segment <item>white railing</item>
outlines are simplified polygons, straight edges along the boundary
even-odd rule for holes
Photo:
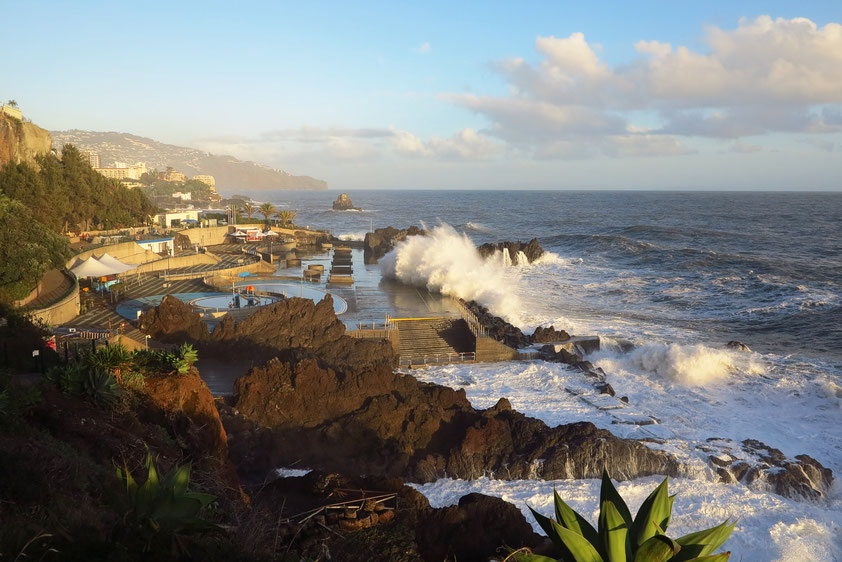
[[[475,352],[464,352],[462,353],[434,354],[430,354],[414,356],[407,356],[401,355],[399,358],[399,367],[410,367],[414,366],[472,362],[476,360],[476,356]]]

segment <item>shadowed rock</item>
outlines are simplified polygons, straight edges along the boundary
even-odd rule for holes
[[[397,229],[393,227],[379,228],[366,234],[364,241],[364,257],[365,263],[370,264],[376,263],[380,258],[393,249],[396,243],[403,240],[408,236],[425,235],[426,231],[414,226],[407,229]]]
[[[486,243],[478,247],[478,251],[483,257],[487,257],[498,252],[502,252],[504,248],[508,250],[512,263],[516,265],[518,263],[517,256],[519,252],[523,252],[529,263],[532,263],[543,255],[545,252],[536,239],[532,238],[528,243],[507,241],[495,243]]]

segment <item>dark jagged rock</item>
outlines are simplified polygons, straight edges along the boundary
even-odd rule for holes
[[[732,349],[739,351],[749,352],[752,350],[747,345],[739,341],[733,340],[727,343],[726,346],[727,348]]]
[[[324,470],[403,477],[416,482],[429,482],[444,476],[473,479],[485,475],[506,479],[527,478],[571,478],[598,477],[604,465],[617,479],[649,474],[677,474],[678,462],[669,455],[617,437],[586,422],[549,428],[546,424],[511,410],[506,400],[483,412],[471,407],[463,391],[420,382],[409,376],[393,373],[388,366],[339,372],[321,367],[313,359],[296,363],[274,360],[235,382],[236,413],[230,412],[226,427],[230,427],[232,450],[244,477],[261,479],[270,468],[295,463]]]
[[[471,561],[485,561],[498,554],[501,547],[529,547],[533,549],[545,542],[543,537],[535,533],[520,511],[512,504],[501,499],[476,493],[461,497],[457,505],[429,511],[420,517],[416,529],[416,537],[419,551],[425,560],[438,562],[444,560]]]
[[[486,328],[488,335],[492,338],[512,348],[516,349],[530,345],[532,343],[530,338],[524,334],[519,328],[490,313],[488,309],[475,301],[467,301],[461,300],[462,304],[475,316],[482,326]]]
[[[365,368],[382,363],[389,365],[394,364],[394,349],[386,340],[357,340],[346,335],[344,324],[336,317],[331,296],[327,295],[322,301],[315,303],[310,299],[288,298],[258,309],[248,317],[238,322],[226,315],[212,333],[190,305],[172,296],[166,296],[158,307],[149,310],[140,317],[140,329],[157,340],[167,343],[189,342],[195,344],[203,355],[222,358],[233,352],[244,354],[258,361],[265,361],[280,354],[290,357],[317,357],[322,365],[337,367]]]
[[[544,327],[540,326],[534,330],[532,337],[532,342],[537,343],[560,342],[570,339],[570,335],[564,330],[556,330],[554,326]]]
[[[532,238],[528,243],[507,241],[495,243],[486,243],[478,247],[478,251],[483,257],[487,257],[498,252],[502,252],[504,248],[508,250],[509,255],[513,264],[517,265],[517,256],[519,252],[523,252],[529,263],[532,263],[543,255],[545,252],[536,239]]]
[[[343,193],[338,196],[338,198],[334,201],[332,206],[333,210],[361,210],[354,206],[350,198],[346,193]]]
[[[190,305],[171,295],[166,295],[159,305],[144,312],[139,319],[139,329],[156,340],[167,343],[198,342],[206,340],[209,336],[208,328],[198,313],[194,311]]]
[[[708,460],[719,476],[721,482],[727,483],[742,482],[750,487],[771,488],[775,493],[793,499],[818,499],[824,497],[830,489],[833,481],[832,470],[824,467],[817,461],[808,455],[798,455],[793,458],[787,457],[783,452],[757,440],[749,439],[738,444],[726,439],[712,438],[697,448],[709,454]]]
[[[415,226],[413,226],[408,229],[397,229],[393,227],[379,228],[366,234],[364,241],[364,257],[365,263],[370,264],[376,263],[380,258],[393,249],[396,243],[403,240],[408,236],[425,235],[426,231]]]

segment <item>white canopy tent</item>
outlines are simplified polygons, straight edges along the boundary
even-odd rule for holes
[[[94,258],[91,257],[71,269],[71,272],[79,278],[90,277],[100,277],[113,274],[113,268],[103,264]]]
[[[107,253],[96,259],[102,264],[115,270],[111,274],[123,273],[134,269],[138,267],[137,265],[125,264]]]
[[[70,271],[79,278],[88,277],[100,277],[122,273],[136,268],[137,266],[123,263],[106,253],[98,259],[91,256],[86,260],[77,263]]]

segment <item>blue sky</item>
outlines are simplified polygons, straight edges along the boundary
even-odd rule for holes
[[[835,2],[586,3],[578,2],[349,3],[203,2],[50,2],[4,1],[5,17],[21,24],[4,27],[0,47],[7,56],[0,78],[0,97],[17,99],[28,118],[49,129],[117,130],[257,161],[293,172],[327,179],[332,188],[472,188],[839,189],[842,158],[842,4]]]

